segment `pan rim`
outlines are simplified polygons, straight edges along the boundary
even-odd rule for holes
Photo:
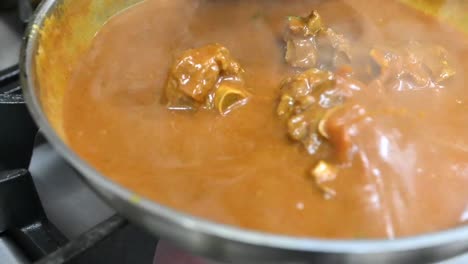
[[[26,31],[20,57],[21,85],[28,110],[50,144],[74,167],[78,170],[81,177],[99,193],[112,205],[110,198],[101,193],[105,190],[133,205],[139,212],[146,212],[169,223],[175,228],[180,228],[184,230],[191,230],[204,236],[213,237],[253,246],[292,251],[344,254],[375,254],[404,252],[461,243],[468,245],[468,226],[461,226],[441,231],[390,240],[386,239],[357,240],[327,239],[289,236],[260,232],[212,222],[208,220],[192,216],[182,212],[162,205],[145,198],[140,198],[135,202],[136,194],[128,189],[116,183],[99,172],[81,158],[61,139],[48,120],[40,105],[34,86],[35,73],[33,63],[35,52],[38,45],[39,33],[37,29],[42,26],[46,17],[56,8],[60,1],[54,0],[44,0],[37,10]],[[144,226],[148,226],[147,220],[140,220],[133,216],[119,212]]]

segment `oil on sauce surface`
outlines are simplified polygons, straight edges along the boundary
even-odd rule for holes
[[[166,1],[148,0],[111,19],[100,32],[76,69],[65,102],[65,129],[70,145],[89,163],[116,182],[160,203],[205,218],[246,228],[291,235],[334,238],[379,237],[403,236],[449,228],[465,221],[468,215],[464,213],[468,204],[468,122],[467,93],[464,89],[464,76],[468,69],[468,42],[457,32],[392,1],[270,1],[266,0],[246,1]],[[338,196],[326,201],[307,175],[314,158],[287,138],[284,126],[275,115],[281,80],[292,71],[284,64],[284,51],[281,43],[285,17],[289,15],[305,15],[316,8],[331,27],[353,39],[353,44],[398,42],[412,39],[443,45],[456,59],[457,76],[445,89],[403,92],[387,99],[393,112],[410,113],[404,118],[380,118],[382,131],[377,138],[362,138],[373,154],[368,164],[355,165],[342,171],[334,184]],[[253,95],[249,103],[224,117],[210,111],[191,113],[171,112],[159,103],[170,65],[179,51],[215,42],[225,45],[246,70],[246,82]]]

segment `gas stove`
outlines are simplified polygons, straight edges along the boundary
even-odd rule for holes
[[[131,224],[103,202],[87,185],[83,183],[75,170],[69,166],[47,142],[36,127],[27,110],[22,97],[19,81],[18,57],[24,28],[33,10],[30,0],[1,0],[0,5],[0,124],[0,191],[0,263],[17,264],[35,263],[46,264],[76,264],[113,263],[117,264],[138,263],[171,264],[214,264],[214,262],[193,256],[154,237],[138,227]],[[442,263],[447,264],[468,263],[468,256],[462,256]]]

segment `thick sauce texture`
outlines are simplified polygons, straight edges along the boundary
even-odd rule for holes
[[[466,89],[468,68],[468,42],[465,36],[433,19],[393,1],[313,1],[260,0],[232,1],[147,0],[111,19],[101,30],[75,69],[65,100],[65,130],[69,144],[79,155],[112,180],[158,203],[213,221],[245,228],[288,235],[333,238],[394,238],[451,228],[468,221],[468,93]],[[316,9],[331,28],[350,39],[352,46],[367,52],[371,46],[400,44],[410,41],[440,45],[448,51],[456,73],[444,86],[368,91],[352,100],[370,113],[369,122],[359,127],[350,127],[348,133],[355,145],[356,158],[341,170],[331,186],[337,195],[326,200],[309,175],[310,168],[322,157],[308,154],[302,145],[288,138],[284,123],[277,116],[281,81],[298,72],[284,62],[285,51],[283,37],[287,16],[305,16]],[[203,110],[189,112],[169,110],[161,101],[169,70],[176,56],[185,50],[199,47],[217,42],[227,47],[245,71],[245,84],[251,95],[248,103],[224,116],[214,111]]]

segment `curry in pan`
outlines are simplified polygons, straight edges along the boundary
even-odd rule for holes
[[[69,144],[89,163],[116,182],[144,196],[170,207],[221,223],[262,231],[289,235],[334,238],[391,238],[441,230],[462,224],[468,219],[468,123],[466,79],[468,68],[468,39],[455,29],[395,1],[344,0],[340,1],[284,0],[229,1],[225,0],[171,1],[147,0],[112,18],[96,36],[91,47],[75,69],[66,94],[64,127]]]

